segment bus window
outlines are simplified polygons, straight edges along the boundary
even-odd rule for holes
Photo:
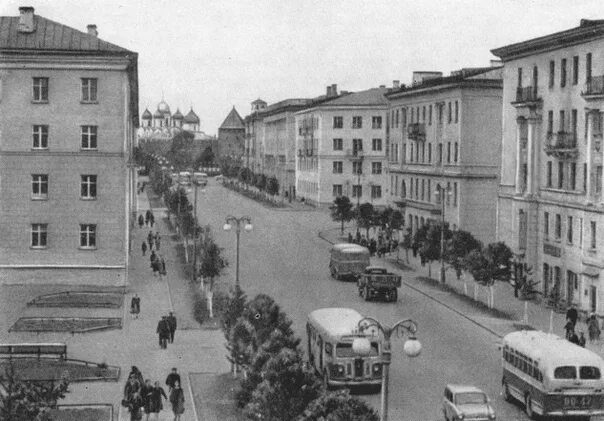
[[[557,379],[573,379],[577,378],[576,367],[572,366],[560,366],[562,367],[557,367],[554,371],[554,378]]]
[[[352,349],[352,343],[337,343],[336,348],[336,357],[353,357],[357,356]],[[375,342],[371,342],[371,351],[369,356],[375,356],[379,355],[378,348],[378,344]]]
[[[589,380],[593,380],[600,379],[601,377],[600,371],[597,367],[589,366],[581,366],[580,369],[580,379]]]

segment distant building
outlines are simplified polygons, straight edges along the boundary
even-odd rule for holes
[[[504,62],[503,129],[498,211],[497,238],[511,246],[519,261],[532,268],[532,277],[545,297],[568,304],[575,303],[582,309],[600,313],[604,310],[604,252],[602,231],[604,226],[603,164],[604,158],[602,113],[604,108],[604,21],[581,20],[579,27],[491,50]]]
[[[263,169],[263,155],[264,153],[262,141],[263,135],[263,127],[262,123],[263,113],[267,107],[267,103],[261,99],[257,99],[251,103],[251,113],[244,118],[245,128],[245,151],[244,166],[255,173],[262,173]]]
[[[0,16],[0,125],[2,129],[0,147],[0,283],[42,283],[126,285],[130,229],[136,209],[136,182],[134,166],[129,164],[136,143],[135,131],[138,126],[138,92],[137,53],[102,40],[98,36],[96,25],[89,25],[87,34],[35,14],[32,7],[21,7],[19,17]]]
[[[392,207],[401,206],[405,211],[405,226],[413,231],[433,220],[441,221],[444,197],[445,219],[451,228],[468,231],[485,244],[495,240],[496,203],[501,127],[502,67],[493,67],[462,69],[444,78],[440,72],[414,72],[412,85],[399,87],[396,80],[392,90],[386,96],[390,100],[389,123],[389,191],[388,200]]]
[[[218,136],[215,154],[217,158],[226,157],[237,159],[241,159],[244,155],[245,141],[245,123],[234,106],[218,129]]]

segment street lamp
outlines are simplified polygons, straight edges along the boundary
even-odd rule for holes
[[[375,328],[382,332],[384,339],[382,350],[382,379],[380,421],[387,421],[388,417],[388,398],[389,368],[391,360],[391,336],[396,331],[400,337],[406,333],[410,338],[403,344],[403,351],[408,357],[413,358],[420,355],[422,348],[421,344],[417,339],[415,335],[417,328],[417,323],[410,319],[400,320],[390,327],[382,324],[377,320],[371,317],[365,317],[358,322],[358,328],[361,333],[365,330]],[[366,335],[365,337],[358,337],[353,340],[352,347],[355,353],[365,356],[370,355],[371,351],[371,344],[369,339]]]
[[[437,184],[436,189],[434,193],[435,197],[441,201],[441,218],[440,253],[440,282],[444,284],[446,279],[445,276],[445,266],[444,257],[445,243],[444,239],[445,223],[445,198],[451,195],[451,191],[446,187]]]
[[[236,250],[236,286],[239,290],[239,259],[240,239],[241,225],[243,224],[243,229],[248,232],[252,231],[253,227],[251,223],[251,218],[248,216],[243,216],[239,218],[230,215],[226,217],[226,222],[223,227],[224,231],[230,231],[235,224],[236,230],[236,237],[237,241]]]

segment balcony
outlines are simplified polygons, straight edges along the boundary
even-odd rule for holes
[[[579,152],[577,147],[576,134],[569,132],[560,131],[558,132],[548,132],[546,139],[545,150],[546,154],[562,160],[575,159],[577,158]]]
[[[426,137],[425,124],[423,123],[413,123],[408,125],[407,131],[407,135],[408,139],[412,140],[421,141],[425,141]]]
[[[521,87],[517,88],[516,93],[516,100],[511,103],[516,107],[534,107],[542,105],[542,99],[538,95],[537,87],[528,86],[530,87]]]
[[[604,76],[596,76],[590,78],[587,82],[584,89],[581,93],[585,100],[594,99],[600,99],[604,97]]]

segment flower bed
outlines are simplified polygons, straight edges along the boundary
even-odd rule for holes
[[[98,308],[121,308],[123,301],[123,295],[118,293],[113,293],[86,291],[66,291],[66,292],[44,295],[37,297],[27,304],[31,306],[44,307],[75,307]]]
[[[111,366],[78,360],[42,358],[38,360],[34,358],[14,358],[10,361],[6,359],[0,360],[0,373],[4,373],[7,368],[12,364],[19,379],[29,381],[54,381],[59,380],[63,377],[67,377],[70,383],[88,381],[117,381],[119,377],[120,371],[119,367]]]
[[[60,405],[55,409],[49,411],[50,418],[54,421],[80,421],[84,420],[89,421],[113,421],[113,406],[110,404],[102,404],[94,405],[90,405]]]
[[[102,330],[115,329],[121,329],[122,325],[122,318],[95,318],[77,317],[73,318],[65,317],[24,317],[18,319],[8,331],[27,332],[60,332],[83,333]]]

